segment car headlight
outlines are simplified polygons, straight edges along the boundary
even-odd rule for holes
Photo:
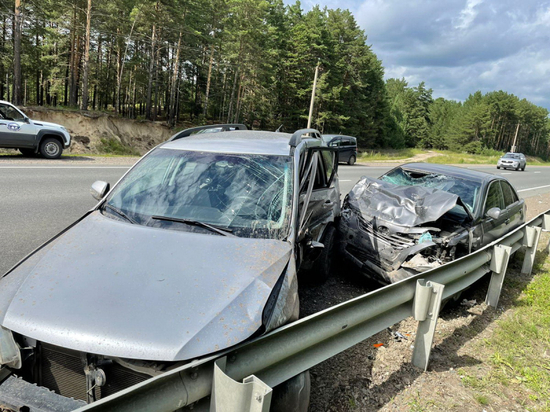
[[[11,331],[0,326],[0,365],[6,365],[13,368],[20,369],[22,365],[21,354],[18,346],[14,339]]]

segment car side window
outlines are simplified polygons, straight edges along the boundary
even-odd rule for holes
[[[349,139],[342,139],[342,146],[350,146],[351,144],[351,140]]]
[[[501,188],[500,182],[496,181],[491,183],[488,192],[485,205],[484,213],[485,213],[492,208],[496,207],[500,209],[504,209],[504,199],[503,194]]]
[[[518,198],[515,192],[508,182],[504,181],[501,181],[502,190],[503,192],[505,208],[512,204],[518,201]]]
[[[321,157],[324,164],[325,177],[326,187],[330,186],[332,179],[334,171],[335,160],[336,152],[332,151],[324,150],[321,153]]]

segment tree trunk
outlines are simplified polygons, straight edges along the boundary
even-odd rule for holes
[[[90,43],[91,21],[91,16],[92,0],[87,0],[86,25],[85,46],[84,63],[83,78],[82,91],[82,95],[81,110],[88,110],[88,87],[89,65]]]
[[[205,96],[205,100],[203,113],[206,118],[207,115],[209,97],[209,93],[211,84],[211,79],[212,71],[214,56],[214,42],[211,46],[210,56],[209,67],[207,76],[207,80]],[[213,37],[214,39],[214,34]]]
[[[13,103],[16,105],[22,105],[22,81],[21,58],[21,30],[22,26],[21,9],[21,0],[15,0],[14,27],[13,40],[14,38],[14,75],[13,79],[14,83],[13,88]]]
[[[154,23],[152,28],[151,43],[151,49],[149,67],[148,84],[147,88],[146,107],[146,113],[145,118],[152,121],[152,103],[153,81],[155,69],[155,59],[156,27]]]
[[[178,41],[175,59],[173,66],[173,72],[171,89],[170,96],[170,112],[168,120],[169,127],[173,127],[175,123],[176,113],[176,96],[177,86],[179,74],[179,62],[181,50],[182,33],[180,30]]]
[[[77,44],[76,46],[78,36],[77,31],[77,9],[75,4],[73,8],[73,13],[71,29],[70,52],[70,63],[69,96],[69,106],[76,106],[77,102],[76,78],[77,68]]]

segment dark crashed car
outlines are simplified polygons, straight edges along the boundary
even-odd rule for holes
[[[346,262],[351,263],[364,274],[384,284],[392,283],[433,268],[465,255],[497,239],[524,222],[526,208],[524,202],[507,180],[491,174],[456,167],[418,163],[412,163],[397,167],[377,179],[363,177],[346,197],[344,201],[339,229],[341,242],[340,249]]]

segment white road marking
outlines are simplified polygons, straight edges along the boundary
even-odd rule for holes
[[[501,175],[509,175],[513,174],[509,172],[507,173],[501,173]]]
[[[542,173],[540,171],[536,171],[533,173],[537,174]]]
[[[338,180],[341,182],[350,182],[353,180]]]
[[[531,188],[523,189],[517,191],[518,193],[521,192],[527,191],[540,189],[550,187],[550,185],[545,185],[543,186],[535,187]]]
[[[76,167],[70,166],[58,166],[60,167],[54,166],[0,166],[0,169],[129,169],[131,166],[124,167],[120,166],[92,166],[82,167],[74,166]]]

